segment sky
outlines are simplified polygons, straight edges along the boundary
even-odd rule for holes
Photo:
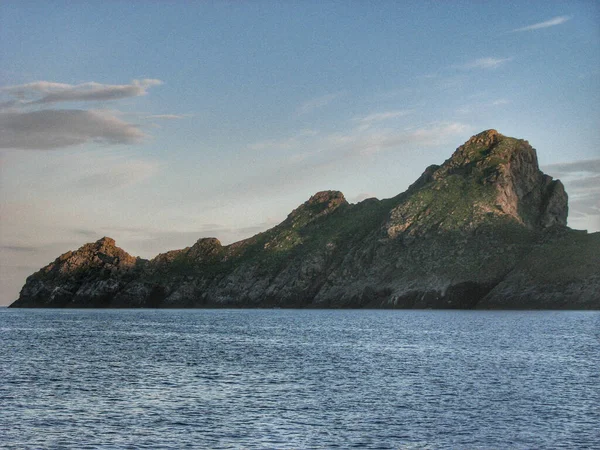
[[[473,134],[492,128],[505,135],[526,139],[537,149],[542,171],[562,180],[570,197],[569,227],[600,231],[600,3],[595,1],[434,2],[418,1],[146,1],[3,1],[0,11],[0,306],[14,301],[27,276],[69,250],[108,235],[132,255],[150,258],[163,251],[190,246],[200,237],[218,237],[224,245],[251,236],[284,220],[288,213],[321,189],[341,190],[351,203],[370,197],[389,198],[405,190],[431,164],[440,164]]]

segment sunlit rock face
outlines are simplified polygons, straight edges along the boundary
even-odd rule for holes
[[[415,235],[441,230],[458,230],[473,229],[492,219],[504,217],[515,221],[533,229],[547,228],[554,225],[566,226],[568,210],[568,200],[562,182],[542,173],[539,168],[536,152],[526,141],[506,137],[493,130],[487,130],[471,138],[463,145],[441,166],[430,166],[409,190],[413,196],[392,210],[387,227],[389,237],[406,232]]]
[[[590,235],[567,228],[568,198],[561,182],[540,171],[536,151],[524,140],[504,136],[492,129],[471,137],[442,164],[429,166],[407,191],[389,200],[370,199],[350,205],[339,191],[321,191],[291,212],[281,224],[251,238],[223,247],[216,238],[202,238],[188,248],[166,252],[149,261],[132,257],[116,246],[109,237],[67,253],[29,277],[13,307],[223,307],[402,308],[600,308],[600,233]]]

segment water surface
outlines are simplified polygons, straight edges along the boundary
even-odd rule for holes
[[[600,447],[600,312],[287,310],[30,310],[0,309],[0,445],[6,448],[450,448],[549,448]]]

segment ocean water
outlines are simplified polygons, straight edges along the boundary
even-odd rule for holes
[[[0,448],[212,448],[367,448],[600,448],[600,312],[544,312],[307,310],[24,310],[0,309]]]

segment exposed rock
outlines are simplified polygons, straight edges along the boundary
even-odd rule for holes
[[[136,274],[136,270],[144,265],[146,261],[132,256],[116,246],[113,239],[105,237],[93,243],[86,244],[74,252],[70,251],[58,257],[55,261],[29,277],[21,291],[20,298],[12,306],[62,307],[66,306],[77,307],[98,307],[107,306],[113,297],[127,285]]]
[[[406,192],[387,200],[370,199],[351,206],[339,191],[321,191],[290,213],[281,224],[248,239],[224,247],[216,238],[200,238],[193,246],[160,254],[150,262],[134,258],[115,246],[113,239],[105,238],[66,254],[28,278],[14,307],[195,307],[428,308],[600,308],[600,234],[584,234],[566,228],[568,197],[561,182],[539,171],[536,152],[527,141],[507,137],[489,129],[467,140],[442,166],[431,165]]]
[[[304,224],[312,220],[335,211],[338,207],[348,205],[347,201],[342,193],[338,191],[321,191],[312,196],[308,201],[290,213],[287,219],[296,225],[300,223]]]

